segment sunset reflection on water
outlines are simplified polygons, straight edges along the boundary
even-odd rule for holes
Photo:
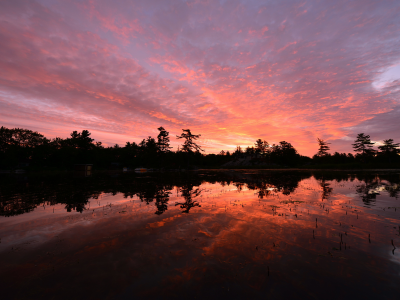
[[[84,298],[88,299],[111,298],[209,298],[228,297],[236,299],[268,297],[281,298],[285,297],[327,299],[363,297],[369,299],[378,295],[386,299],[396,299],[399,291],[400,268],[399,239],[400,232],[399,173],[371,173],[357,174],[337,173],[249,172],[206,172],[190,174],[153,174],[105,176],[74,180],[41,178],[42,190],[35,189],[39,183],[29,178],[22,179],[8,178],[8,187],[2,186],[0,228],[0,276],[2,289],[8,298]]]

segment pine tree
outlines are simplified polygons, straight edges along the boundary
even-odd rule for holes
[[[164,153],[169,152],[172,147],[170,147],[170,143],[169,132],[168,132],[162,127],[158,127],[159,133],[157,137],[157,147],[159,152]]]
[[[328,143],[325,141],[321,139],[317,138],[318,143],[319,145],[319,149],[317,155],[318,156],[323,156],[327,155],[329,150],[330,150],[330,147],[328,145],[331,143]]]
[[[379,150],[381,150],[382,154],[386,154],[387,155],[392,154],[396,154],[400,153],[400,151],[399,147],[400,143],[398,143],[394,144],[393,141],[394,143],[393,139],[388,139],[383,141],[384,143],[383,145],[379,146],[378,147]]]
[[[358,152],[362,154],[363,155],[371,155],[375,152],[372,148],[375,143],[373,142],[371,142],[370,137],[369,135],[364,135],[364,133],[360,133],[357,137],[354,144],[352,144],[353,147],[355,152]]]
[[[399,156],[397,155],[400,154],[400,150],[399,147],[400,143],[394,143],[393,139],[389,139],[382,141],[385,143],[377,148],[382,151],[379,154],[384,156],[388,158],[389,162],[391,162],[391,158],[395,158]]]
[[[185,139],[185,141],[182,145],[182,147],[181,151],[188,153],[198,152],[201,151],[205,151],[194,141],[196,140],[202,135],[198,134],[200,135],[193,135],[189,129],[183,129],[182,128],[183,132],[180,136],[177,136],[177,139]]]

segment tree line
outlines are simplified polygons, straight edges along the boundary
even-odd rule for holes
[[[197,142],[201,135],[193,134],[190,129],[183,129],[181,135],[175,137],[183,142],[175,152],[171,151],[169,132],[162,127],[158,127],[158,136],[154,138],[150,136],[138,143],[134,142],[128,142],[122,147],[117,144],[110,147],[104,147],[102,143],[91,138],[91,134],[87,129],[81,132],[73,131],[68,138],[63,139],[59,137],[49,139],[37,132],[28,129],[14,128],[10,129],[3,126],[0,129],[0,168],[21,167],[27,164],[44,167],[58,167],[69,168],[75,164],[94,164],[101,168],[117,167],[124,166],[137,167],[141,166],[157,168],[165,167],[174,168],[185,168],[199,162],[204,151]]]
[[[328,164],[375,163],[398,163],[400,157],[399,143],[394,143],[393,139],[387,139],[376,149],[372,148],[375,143],[371,141],[370,136],[363,133],[359,134],[353,144],[355,154],[347,153],[329,153],[330,147],[328,142],[318,138],[318,152],[312,158],[300,155],[290,142],[282,141],[277,144],[270,144],[265,140],[257,139],[253,145],[245,148],[238,146],[232,151],[222,151],[218,154],[205,154],[198,141],[201,135],[192,133],[190,129],[183,129],[181,134],[175,137],[182,142],[177,151],[172,151],[169,132],[163,127],[158,128],[158,134],[156,138],[150,136],[138,143],[134,142],[128,142],[123,146],[116,145],[105,147],[102,143],[91,138],[91,134],[88,130],[74,131],[65,139],[58,137],[49,139],[37,132],[31,130],[18,128],[7,128],[3,126],[0,129],[0,169],[24,168],[28,165],[33,168],[42,168],[71,169],[76,164],[94,164],[96,168],[103,169],[129,167],[134,168],[138,167],[184,169],[198,167],[216,167],[235,166],[234,162],[243,162],[249,166],[267,167],[282,166],[300,166]]]
[[[221,151],[220,155],[232,156],[233,159],[243,158],[248,156],[253,157],[252,161],[261,165],[272,165],[276,164],[281,165],[295,166],[310,165],[345,165],[354,164],[362,165],[374,163],[379,164],[387,164],[400,163],[400,151],[399,147],[400,143],[395,143],[393,139],[387,139],[375,149],[373,147],[376,143],[371,141],[370,136],[360,132],[357,136],[352,146],[355,153],[341,153],[337,152],[330,154],[330,143],[323,139],[317,138],[318,152],[311,158],[300,155],[296,149],[288,142],[282,141],[277,144],[270,144],[265,140],[257,139],[253,146],[249,146],[244,149],[238,146],[232,154],[228,151]]]
[[[335,152],[333,155],[328,152],[330,149],[330,143],[324,140],[318,138],[317,140],[319,148],[317,154],[313,156],[313,161],[319,163],[330,163],[341,164],[358,162],[361,163],[387,163],[391,164],[400,162],[400,151],[399,147],[400,143],[395,143],[393,139],[387,139],[382,141],[384,142],[375,149],[373,148],[376,143],[371,141],[370,136],[360,132],[352,145],[355,155],[351,153],[341,153]]]

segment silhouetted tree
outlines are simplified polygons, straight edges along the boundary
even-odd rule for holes
[[[155,153],[157,151],[158,147],[157,143],[154,138],[153,138],[149,136],[146,140],[146,142],[145,146],[147,151],[153,153]]]
[[[295,165],[300,157],[300,156],[297,152],[297,150],[289,143],[285,141],[281,141],[278,145],[273,145],[271,155],[271,157],[274,161],[290,165]]]
[[[93,149],[95,145],[94,146],[93,141],[95,140],[90,137],[91,133],[87,130],[83,130],[80,134],[76,131],[74,131],[70,134],[71,138],[67,139],[66,142],[68,145],[76,149],[86,150]]]
[[[139,146],[141,149],[142,150],[146,148],[146,139],[143,139],[139,144]]]
[[[378,149],[382,151],[382,153],[388,154],[389,153],[399,153],[400,151],[398,148],[400,144],[400,143],[396,143],[395,145],[393,139],[386,139],[388,140],[384,140],[384,144],[380,146],[378,146]]]
[[[24,148],[34,148],[44,144],[50,142],[49,140],[45,138],[42,134],[30,130],[24,129],[19,128],[9,129],[3,126],[0,129],[0,152],[4,152],[11,148],[15,147]]]
[[[51,140],[51,145],[52,143],[53,148],[58,149],[60,149],[67,145],[66,144],[65,140],[59,137],[57,137]]]
[[[10,129],[3,126],[0,129],[0,165],[10,167],[24,161],[31,161],[37,159],[41,160],[45,159],[48,154],[47,148],[50,146],[50,141],[41,134],[40,133],[25,129],[17,128]]]
[[[369,135],[364,135],[364,133],[360,133],[357,137],[354,144],[352,144],[353,147],[355,152],[357,152],[363,155],[371,155],[375,152],[374,151],[372,148],[375,143],[373,142],[371,142],[370,137]]]
[[[170,147],[170,143],[169,132],[168,132],[162,127],[158,127],[159,133],[157,137],[157,147],[159,152],[164,153],[169,152],[172,147]]]
[[[137,158],[139,146],[134,142],[130,143],[131,142],[126,142],[126,144],[122,150],[121,153],[122,153],[121,156],[123,162],[126,163],[130,163],[134,162],[135,158],[136,156]]]
[[[135,142],[129,143],[131,142],[126,142],[125,148],[129,148],[127,149],[133,148],[137,148],[138,146]]]
[[[323,156],[327,155],[329,150],[330,150],[330,147],[328,145],[331,143],[328,143],[325,141],[321,139],[317,138],[317,139],[319,145],[319,149],[317,155],[321,157],[322,156]]]
[[[242,150],[241,146],[237,146],[235,150],[232,155],[235,157],[240,157],[243,153],[243,148]]]
[[[193,135],[189,129],[182,129],[183,131],[180,136],[177,136],[177,139],[185,139],[184,143],[182,145],[181,151],[188,153],[198,152],[200,151],[204,151],[195,141],[202,135],[198,134],[200,135]]]
[[[249,155],[253,156],[256,152],[255,153],[255,149],[254,147],[250,147],[248,146],[245,151],[246,154]]]
[[[258,139],[255,144],[255,151],[258,155],[259,154],[263,155],[267,153],[269,149],[269,144],[268,142],[264,140]]]
[[[389,161],[390,163],[392,158],[397,158],[400,151],[399,147],[400,143],[394,143],[393,139],[386,139],[388,140],[383,140],[384,144],[380,146],[378,146],[378,149],[381,150],[380,155],[381,155],[387,158]]]

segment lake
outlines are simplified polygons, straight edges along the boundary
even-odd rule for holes
[[[95,173],[89,177],[78,173],[57,174],[52,176],[23,174],[2,176],[0,186],[0,289],[3,299],[258,299],[377,299],[400,299],[400,172],[266,171],[221,171],[146,173]]]

